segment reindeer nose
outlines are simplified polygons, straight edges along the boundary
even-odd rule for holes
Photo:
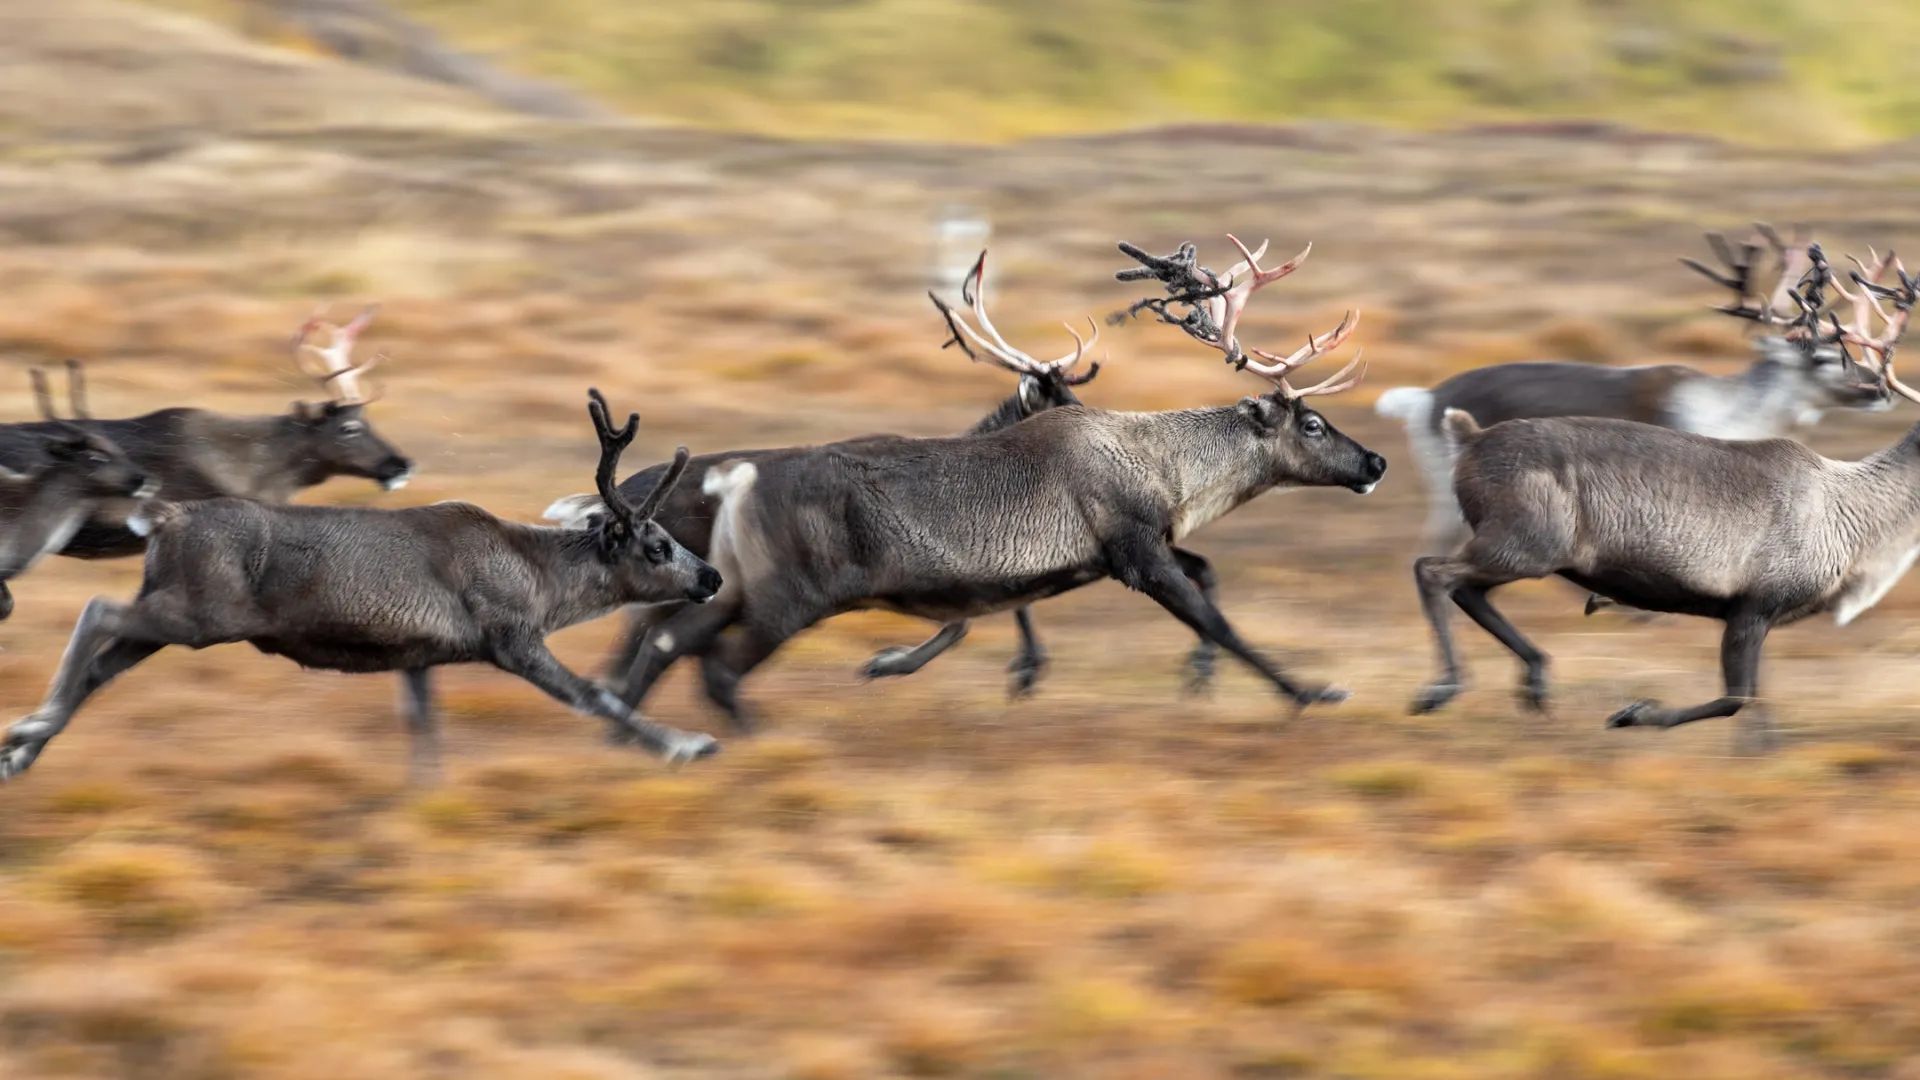
[[[710,566],[703,566],[697,574],[695,586],[690,595],[695,601],[704,603],[718,593],[723,581],[721,574]]]
[[[1382,478],[1387,470],[1387,461],[1382,455],[1369,451],[1366,455],[1366,471],[1371,481],[1376,482]]]

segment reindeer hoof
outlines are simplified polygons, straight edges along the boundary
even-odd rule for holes
[[[1614,606],[1614,602],[1596,594],[1589,594],[1584,607],[1584,615],[1590,617],[1600,610]]]
[[[1437,684],[1429,684],[1421,690],[1409,707],[1409,715],[1421,715],[1432,712],[1446,705],[1461,692],[1462,686],[1458,684]]]
[[[1534,673],[1529,673],[1517,691],[1516,695],[1520,705],[1524,710],[1539,714],[1547,714],[1549,698],[1544,676]]]
[[[1011,676],[1008,691],[1009,700],[1018,700],[1031,696],[1034,692],[1039,678],[1046,665],[1046,660],[1017,655],[1007,668]]]
[[[1605,726],[1609,729],[1639,726],[1665,727],[1657,720],[1658,706],[1652,699],[1639,699],[1622,708],[1608,718]]]
[[[675,765],[712,756],[720,751],[720,743],[711,737],[703,734],[687,734],[679,737],[669,744],[662,756],[667,764]]]
[[[1211,697],[1216,668],[1215,655],[1211,652],[1196,649],[1188,658],[1185,678],[1182,689],[1183,695],[1189,697]]]
[[[6,781],[26,771],[37,758],[52,734],[52,724],[29,718],[14,724],[0,743],[0,781]]]
[[[912,653],[912,648],[903,646],[892,646],[879,651],[864,665],[860,672],[860,678],[868,680],[910,674],[912,669],[903,668],[902,661]]]
[[[1294,700],[1297,707],[1302,709],[1313,704],[1338,704],[1350,698],[1350,692],[1341,687],[1329,686],[1315,689],[1307,689],[1295,696]]]

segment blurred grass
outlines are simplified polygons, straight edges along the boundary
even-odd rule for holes
[[[758,0],[390,0],[459,44],[519,70],[564,80],[637,115],[702,125],[801,136],[1002,138],[1185,121],[1280,121],[1339,118],[1424,126],[1577,117],[1771,143],[1853,144],[1920,134],[1920,5],[1906,0],[1508,0],[1343,0],[1337,4],[1290,0]],[[158,0],[237,25],[241,0]]]

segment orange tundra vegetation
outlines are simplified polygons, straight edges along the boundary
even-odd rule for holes
[[[1920,234],[1914,147],[1819,159],[1631,136],[1403,135],[1334,128],[1165,132],[1001,147],[805,144],[622,127],[596,131],[510,122],[436,91],[344,116],[361,75],[323,60],[266,61],[159,20],[133,39],[28,52],[67,89],[11,119],[0,177],[1,414],[29,418],[26,364],[85,358],[96,415],[127,415],[178,402],[266,413],[305,391],[286,338],[317,300],[384,302],[365,347],[386,353],[373,420],[422,467],[404,493],[335,480],[303,500],[393,506],[462,497],[523,521],[588,481],[596,450],[579,401],[589,382],[644,413],[635,463],[693,449],[962,429],[1011,389],[1005,375],[946,352],[920,276],[935,210],[959,193],[992,214],[1001,330],[1040,349],[1059,322],[1120,307],[1118,237],[1158,250],[1225,232],[1313,249],[1314,269],[1245,332],[1281,341],[1361,304],[1369,383],[1326,406],[1334,423],[1396,463],[1377,493],[1305,492],[1259,499],[1191,540],[1219,569],[1228,617],[1291,668],[1353,688],[1351,702],[1295,717],[1249,674],[1226,664],[1212,699],[1182,699],[1178,668],[1192,637],[1143,599],[1106,584],[1035,607],[1054,664],[1031,701],[1004,701],[1011,622],[983,619],[966,643],[912,678],[860,686],[852,673],[880,645],[918,640],[928,628],[882,614],[841,617],[797,639],[746,690],[769,729],[671,773],[503,674],[447,672],[448,783],[408,792],[395,679],[311,674],[240,648],[162,654],[102,694],[21,781],[0,789],[0,1076],[155,1078],[1035,1078],[1920,1078],[1920,709],[1912,697],[1920,611],[1911,582],[1849,628],[1814,622],[1778,634],[1764,676],[1788,745],[1767,759],[1729,759],[1727,726],[1605,733],[1600,720],[1622,701],[1716,686],[1715,635],[1705,623],[1581,616],[1579,591],[1552,582],[1514,588],[1507,608],[1556,658],[1554,716],[1521,716],[1492,641],[1462,638],[1483,681],[1444,719],[1403,714],[1430,661],[1409,569],[1426,499],[1396,426],[1369,411],[1377,391],[1495,359],[1573,350],[1595,360],[1682,359],[1718,369],[1741,362],[1675,256],[1706,226],[1808,219],[1836,251]],[[37,703],[84,599],[133,592],[138,563],[51,559],[14,583],[17,611],[0,629],[0,689],[9,718]],[[1109,408],[1225,403],[1258,387],[1161,327],[1109,328],[1110,362],[1081,396]],[[146,120],[105,107],[91,64],[135,46],[200,58],[202,78],[236,80],[219,103],[155,91]],[[1808,438],[1833,455],[1886,444],[1912,413],[1832,417]],[[650,702],[661,720],[722,735],[685,671]],[[611,620],[557,636],[557,652],[591,671],[615,632]],[[124,125],[56,139],[57,109],[86,107]]]

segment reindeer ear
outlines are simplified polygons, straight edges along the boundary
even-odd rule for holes
[[[1279,428],[1285,419],[1285,406],[1268,396],[1251,396],[1244,399],[1239,403],[1238,410],[1261,434],[1268,434]]]
[[[1045,394],[1039,380],[1030,375],[1022,375],[1019,381],[1018,393],[1022,409],[1030,415],[1044,409],[1046,402]]]

